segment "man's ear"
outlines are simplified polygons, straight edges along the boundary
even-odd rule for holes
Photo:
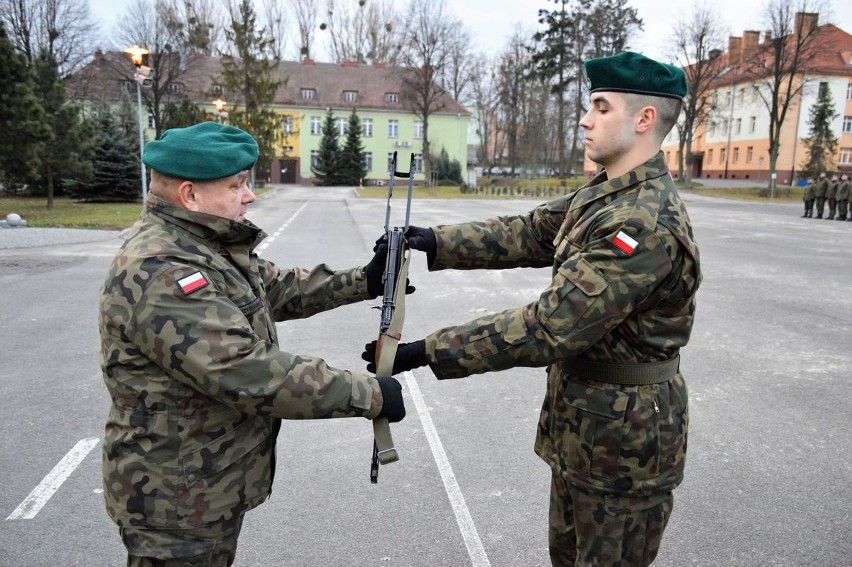
[[[196,212],[199,210],[198,195],[198,191],[199,187],[191,181],[186,180],[181,182],[177,189],[177,195],[180,206],[185,209]]]
[[[657,109],[653,106],[645,106],[637,113],[635,129],[637,133],[643,134],[649,131],[652,131],[656,123],[657,117]]]

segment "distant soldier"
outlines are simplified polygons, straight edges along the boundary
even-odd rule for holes
[[[833,220],[835,216],[837,207],[836,196],[838,190],[839,180],[837,174],[834,174],[828,186],[826,194],[828,205],[828,213],[827,220]]]
[[[813,179],[809,178],[803,194],[804,208],[804,213],[801,218],[810,218],[813,216],[813,212],[815,193],[815,184]]]
[[[820,173],[819,180],[816,185],[815,190],[816,206],[817,218],[822,218],[823,215],[828,187],[830,183],[825,173]]]
[[[843,174],[841,177],[841,181],[838,187],[836,196],[837,204],[837,220],[847,220],[847,209],[850,196],[850,192],[852,192],[852,183],[847,175]],[[850,220],[852,220],[852,215],[850,215]]]

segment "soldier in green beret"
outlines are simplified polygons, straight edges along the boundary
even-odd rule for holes
[[[534,450],[552,469],[549,521],[550,557],[553,565],[638,566],[650,564],[656,555],[673,505],[672,491],[683,479],[688,423],[687,390],[679,365],[679,350],[688,342],[695,314],[695,296],[701,279],[698,250],[687,213],[660,151],[662,141],[677,120],[687,88],[683,71],[629,51],[584,62],[591,85],[591,107],[581,121],[587,153],[604,171],[575,192],[537,207],[527,213],[462,224],[410,228],[409,247],[426,252],[429,270],[534,267],[551,267],[551,278],[538,297],[527,304],[432,332],[424,339],[399,346],[394,372],[428,365],[439,380],[517,367],[547,367],[548,382]],[[369,343],[361,357],[372,361],[375,343]]]
[[[324,264],[311,269],[280,268],[253,252],[266,234],[246,219],[247,206],[256,199],[246,182],[258,156],[258,147],[251,135],[233,126],[207,122],[169,131],[146,145],[142,161],[151,168],[150,192],[143,211],[114,260],[100,294],[100,321],[102,375],[112,399],[103,446],[104,494],[108,513],[118,526],[131,566],[225,566],[233,563],[244,514],[269,497],[274,470],[276,438],[283,419],[350,417],[402,419],[405,413],[400,384],[393,378],[378,378],[331,367],[319,358],[291,354],[279,349],[275,322],[299,318],[380,295],[386,249],[379,249],[367,266],[335,271]]]
[[[842,221],[847,219],[847,212],[851,191],[849,178],[847,174],[843,174],[841,177],[841,181],[838,188],[836,197],[837,201],[837,208],[838,214],[837,219]]]
[[[837,205],[836,196],[839,184],[839,179],[837,174],[834,174],[827,188],[826,195],[828,206],[828,211],[827,220],[834,220]]]

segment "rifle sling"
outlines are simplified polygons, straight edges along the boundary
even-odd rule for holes
[[[378,362],[376,375],[380,377],[389,377],[393,375],[393,366],[405,318],[405,292],[408,275],[410,255],[407,246],[403,246],[402,261],[398,271],[396,287],[394,293],[394,310],[390,326],[383,335],[383,342]],[[380,463],[387,464],[397,461],[399,457],[394,445],[387,418],[373,419],[374,436]]]

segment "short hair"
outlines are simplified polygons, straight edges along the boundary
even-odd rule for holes
[[[655,132],[661,142],[673,127],[679,118],[683,104],[683,100],[669,97],[635,94],[630,94],[625,97],[628,99],[628,106],[631,112],[635,113],[647,106],[652,106],[656,108],[657,112],[657,119],[655,127]]]

